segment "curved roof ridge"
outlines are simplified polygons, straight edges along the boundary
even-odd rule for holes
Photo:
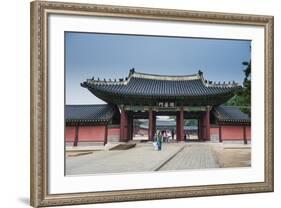
[[[203,72],[199,70],[198,73],[189,75],[166,75],[147,73],[140,72],[136,72],[134,68],[131,68],[128,75],[126,78],[121,78],[117,81],[115,78],[114,81],[110,79],[109,80],[103,79],[105,80],[100,80],[99,78],[95,80],[94,77],[91,79],[87,79],[86,82],[81,83],[82,88],[83,87],[87,87],[87,84],[100,86],[98,85],[111,85],[109,86],[115,85],[119,85],[123,86],[128,84],[132,78],[137,78],[147,80],[171,81],[175,82],[180,81],[192,81],[197,80],[201,81],[201,82],[204,87],[211,88],[226,88],[241,87],[238,83],[234,82],[224,82],[222,83],[218,82],[218,83],[205,79],[203,75]]]
[[[206,87],[221,87],[225,88],[234,87],[238,87],[239,85],[233,81],[231,84],[231,82],[215,83],[211,81],[205,79],[202,72],[199,69],[198,73],[189,75],[165,75],[155,74],[149,73],[137,72],[133,69],[131,69],[129,73],[128,80],[127,80],[123,83],[127,84],[132,77],[146,79],[158,80],[173,81],[180,81],[197,80],[201,80],[203,85]]]
[[[198,73],[190,75],[165,75],[155,74],[149,73],[137,72],[130,70],[129,76],[129,80],[132,77],[138,78],[149,79],[160,80],[175,81],[192,80],[197,80],[201,78],[199,74]]]

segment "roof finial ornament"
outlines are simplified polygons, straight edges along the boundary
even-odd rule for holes
[[[203,76],[203,72],[200,70],[199,69],[198,74],[199,76]]]
[[[135,68],[131,68],[129,72],[129,76],[135,73]]]

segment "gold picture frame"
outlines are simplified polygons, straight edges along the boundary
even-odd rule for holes
[[[114,202],[178,198],[189,197],[250,193],[265,192],[273,192],[273,17],[269,16],[207,12],[177,10],[148,8],[139,8],[119,6],[99,5],[71,3],[35,1],[31,3],[31,148],[31,205],[35,207],[48,206],[69,205]],[[265,131],[264,140],[264,151],[265,155],[264,162],[264,182],[259,182],[235,184],[210,185],[181,187],[159,188],[135,190],[109,191],[66,194],[48,194],[48,159],[47,155],[48,149],[48,64],[48,50],[47,46],[48,38],[48,14],[63,14],[72,15],[135,18],[152,20],[175,21],[238,25],[260,26],[264,27],[265,64],[264,81],[265,85],[264,122]]]

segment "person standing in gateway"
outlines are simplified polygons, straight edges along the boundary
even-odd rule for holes
[[[157,139],[158,151],[161,151],[162,147],[162,133],[160,130],[157,137]]]

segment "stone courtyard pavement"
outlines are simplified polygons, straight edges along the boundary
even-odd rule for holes
[[[141,144],[139,143],[133,148],[126,150],[110,150],[95,151],[91,154],[83,155],[76,157],[66,157],[66,175],[86,174],[107,173],[135,172],[153,171],[155,170],[173,156],[183,149],[185,145],[180,143],[176,144],[164,144],[161,151],[155,151],[152,143]]]
[[[176,170],[195,169],[201,169],[218,168],[220,167],[212,146],[213,145],[201,143],[192,143],[190,144],[186,144],[183,150],[181,151],[176,155],[168,162],[159,169],[162,170]]]
[[[113,173],[134,172],[161,171],[193,169],[202,169],[217,168],[221,167],[219,163],[218,155],[216,150],[222,148],[222,144],[202,143],[164,143],[161,151],[155,151],[153,147],[152,143],[138,143],[135,148],[133,148],[126,150],[107,150],[91,151],[86,154],[77,154],[77,156],[66,156],[66,175],[91,174]]]

